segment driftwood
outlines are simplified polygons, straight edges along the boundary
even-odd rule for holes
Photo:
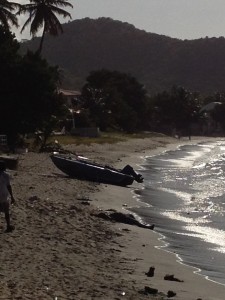
[[[128,224],[131,225],[135,225],[139,227],[148,229],[152,230],[154,229],[154,225],[143,224],[137,220],[135,218],[132,214],[126,214],[119,212],[111,212],[108,211],[104,212],[100,212],[96,214],[92,214],[95,216],[106,220],[111,221]]]

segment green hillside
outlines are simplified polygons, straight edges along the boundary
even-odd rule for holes
[[[167,89],[170,89],[172,85],[181,85],[191,90],[199,91],[203,93],[208,93],[225,90],[225,38],[207,38],[195,40],[181,40],[146,32],[142,30],[137,29],[132,25],[107,18],[100,18],[96,20],[85,18],[87,19],[77,20],[63,25],[64,33],[57,37],[46,36],[46,38],[43,50],[43,55],[51,64],[60,66],[64,77],[63,82],[64,88],[80,88],[83,84],[90,71],[104,68],[129,73],[136,77],[143,84],[150,93],[153,93]],[[25,52],[27,48],[37,50],[40,38],[36,38],[30,41],[21,44],[21,51]]]

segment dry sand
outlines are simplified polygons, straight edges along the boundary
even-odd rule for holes
[[[2,230],[0,232],[1,246],[0,257],[1,261],[0,274],[0,299],[58,299],[106,299],[167,299],[166,295],[169,289],[177,294],[173,299],[198,299],[209,300],[224,299],[225,287],[211,282],[201,276],[194,274],[194,269],[183,265],[177,262],[177,256],[155,247],[164,245],[154,231],[120,223],[112,223],[93,216],[98,209],[115,209],[120,211],[138,204],[133,197],[132,191],[142,185],[136,183],[130,187],[126,188],[71,179],[64,176],[52,163],[48,154],[28,153],[20,156],[20,163],[17,171],[10,171],[14,193],[17,203],[12,206],[12,221],[16,227],[15,231],[9,234],[4,233],[4,217],[1,217]],[[121,167],[128,163],[135,168],[142,162],[141,156],[156,154],[169,148],[174,148],[183,143],[197,142],[197,138],[193,141],[184,140],[178,141],[171,137],[158,137],[142,139],[135,139],[111,145],[110,144],[74,147],[73,145],[66,147],[97,162]],[[156,288],[159,292],[157,296],[145,295],[141,293],[145,286]],[[185,282],[171,282],[163,279],[166,274],[172,274]],[[149,277],[145,275],[151,265],[155,267],[155,277]]]

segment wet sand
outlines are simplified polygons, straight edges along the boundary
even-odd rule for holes
[[[157,249],[156,246],[164,245],[154,231],[120,223],[114,223],[93,216],[98,210],[115,209],[120,211],[138,204],[132,196],[133,189],[141,186],[137,182],[126,188],[72,179],[68,178],[53,165],[48,154],[27,153],[21,156],[18,171],[10,171],[14,193],[17,203],[12,206],[12,222],[16,227],[15,231],[9,234],[4,233],[4,219],[1,215],[0,245],[1,249],[0,254],[1,261],[0,278],[1,299],[141,299],[167,299],[166,294],[170,289],[176,293],[175,299],[224,299],[225,287],[210,282],[200,276],[193,273],[193,268],[187,267],[177,262],[176,255]],[[140,164],[145,155],[160,153],[168,148],[172,149],[182,143],[190,143],[186,139],[179,141],[172,138],[162,136],[153,138],[135,139],[115,144],[84,146],[77,146],[71,145],[66,148],[100,163],[121,167],[128,163],[135,168]],[[158,289],[157,297],[143,294],[145,286]],[[162,278],[167,274],[172,274],[185,282],[166,281]],[[151,266],[155,267],[154,277],[149,277],[145,274]]]

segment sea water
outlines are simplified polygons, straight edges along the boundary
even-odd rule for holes
[[[157,156],[147,157],[141,171],[145,179],[143,189],[135,191],[137,197],[140,201],[140,206],[134,210],[146,223],[155,223],[155,231],[159,232],[164,238],[167,250],[175,253],[179,256],[183,263],[190,265],[199,269],[199,273],[218,283],[225,284],[225,140],[220,139],[214,142],[208,142],[197,144],[181,146],[175,150],[165,152]],[[141,202],[148,203],[147,207],[142,205]]]

